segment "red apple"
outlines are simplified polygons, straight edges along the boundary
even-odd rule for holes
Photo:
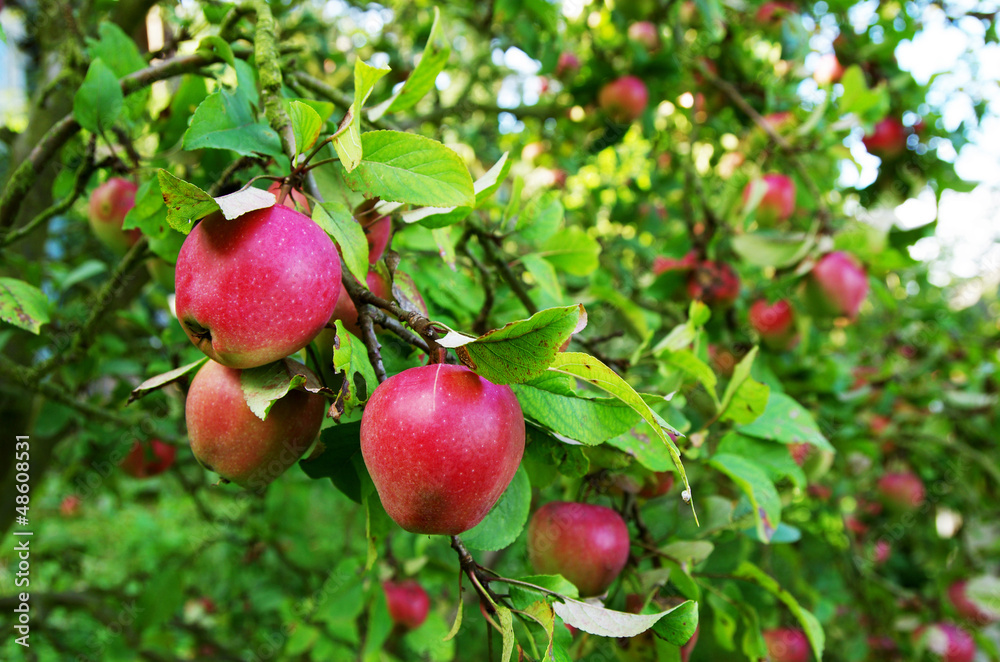
[[[60,504],[60,513],[62,517],[67,518],[76,517],[79,513],[82,502],[81,498],[76,495],[69,495],[64,498]]]
[[[913,473],[905,472],[898,472],[884,474],[877,482],[878,490],[883,500],[887,505],[900,510],[909,510],[917,508],[923,503],[926,492],[924,485],[920,478]]]
[[[823,256],[816,264],[806,279],[806,290],[807,298],[813,308],[822,313],[855,318],[862,303],[867,295],[869,286],[865,270],[847,252],[835,251]]]
[[[788,448],[789,452],[796,464],[803,467],[812,449],[812,445],[804,442],[802,443],[792,443],[788,444]]]
[[[797,342],[793,310],[788,300],[782,298],[769,306],[765,300],[761,299],[754,302],[749,311],[749,318],[751,325],[760,336],[763,342],[774,349],[788,349]]]
[[[392,377],[377,387],[364,410],[360,434],[362,455],[386,511],[402,528],[415,533],[457,535],[475,526],[485,517],[512,480],[524,453],[525,421],[517,399],[509,386],[495,385],[462,366],[435,364],[411,368]]]
[[[720,348],[713,344],[709,344],[707,349],[710,362],[718,372],[727,377],[731,377],[738,360],[736,356],[729,350],[724,348]]]
[[[643,498],[650,499],[664,495],[669,492],[673,485],[675,480],[673,472],[667,471],[663,472],[655,472],[650,479],[646,481],[638,494]],[[672,440],[675,436],[670,434]]]
[[[241,370],[227,367],[210,360],[201,368],[192,381],[187,397],[185,415],[191,448],[199,462],[225,479],[248,489],[262,489],[298,461],[312,443],[318,433],[327,407],[325,398],[320,395],[294,389],[273,404],[265,420],[258,418],[246,404],[241,383]],[[308,376],[312,374],[307,367],[299,365],[298,369]]]
[[[555,76],[561,79],[573,76],[580,70],[581,64],[579,59],[574,53],[564,52],[559,56],[555,71]]]
[[[126,231],[121,228],[126,214],[134,207],[137,188],[135,184],[127,180],[115,177],[108,180],[96,188],[90,196],[88,219],[90,226],[98,240],[116,253],[123,254],[142,237],[140,230],[134,229]]]
[[[821,55],[813,72],[813,78],[820,86],[825,86],[839,81],[843,75],[844,69],[840,64],[835,53],[831,53]]]
[[[984,611],[968,597],[966,588],[967,582],[963,580],[952,583],[948,589],[948,595],[957,612],[964,618],[976,624],[987,624],[998,620],[996,613],[989,613]]]
[[[311,214],[311,208],[308,199],[305,194],[296,189],[292,188],[281,204],[285,206],[308,215]],[[267,190],[271,193],[274,194],[276,198],[280,196],[280,190],[282,185],[280,181],[274,181]]]
[[[874,545],[872,549],[872,559],[875,565],[882,565],[890,558],[892,550],[891,544],[886,539],[879,539]]]
[[[787,15],[797,13],[797,7],[790,2],[778,0],[766,2],[760,6],[756,13],[756,19],[758,23],[771,26],[780,24]]]
[[[927,650],[934,654],[944,662],[973,662],[976,652],[975,642],[969,633],[957,625],[942,622],[934,624],[928,627],[920,627],[914,633],[914,638],[925,646]]]
[[[777,223],[787,221],[795,211],[795,184],[789,177],[779,174],[766,174],[759,180],[747,184],[743,191],[743,203],[745,207],[750,201],[754,188],[760,186],[764,187],[764,192],[755,210],[754,218],[763,226],[772,226]]]
[[[673,271],[692,271],[698,264],[697,252],[691,251],[680,259],[662,256],[656,256],[653,261],[652,270],[655,275],[659,275],[666,272]]]
[[[641,21],[630,24],[627,32],[628,38],[642,45],[646,50],[651,52],[657,50],[660,45],[660,38],[659,31],[655,25],[648,21]]]
[[[143,478],[157,475],[167,470],[174,462],[176,455],[176,447],[154,439],[149,444],[149,451],[146,450],[146,446],[137,440],[120,464],[123,470],[130,475],[137,478]]]
[[[724,262],[706,260],[699,263],[689,276],[687,283],[687,292],[691,298],[700,300],[710,307],[719,308],[726,308],[732,305],[738,297],[740,289],[740,282],[736,273],[730,265]]]
[[[790,112],[785,111],[781,112],[777,112],[766,115],[763,119],[773,130],[780,133],[782,131],[794,122],[794,115]]]
[[[369,223],[362,224],[366,237],[369,249],[369,264],[376,264],[383,256],[390,240],[392,228],[392,222],[390,216],[381,216]]]
[[[647,88],[643,81],[634,76],[624,76],[605,85],[600,91],[598,97],[598,105],[615,121],[625,123],[633,121],[642,115],[648,104],[649,97]]]
[[[810,647],[808,639],[802,630],[789,628],[780,628],[763,631],[763,635],[771,662],[808,662],[810,655]]]
[[[587,597],[603,594],[622,571],[628,559],[630,548],[628,528],[619,514],[610,508],[597,505],[567,502],[551,502],[542,506],[532,517],[528,527],[528,549],[529,559],[535,571],[544,574],[560,574],[576,586],[582,596]]]
[[[863,142],[868,152],[884,159],[891,159],[899,156],[906,151],[907,134],[905,129],[899,120],[893,117],[887,117],[876,123],[872,133],[864,136]]]
[[[688,662],[698,639],[700,629],[700,625],[695,627],[696,628],[691,638],[681,647],[680,652],[681,662]]]
[[[419,583],[413,580],[408,580],[399,582],[385,581],[383,585],[389,613],[393,623],[405,629],[410,630],[417,628],[426,620],[430,607],[430,600],[428,595]]]
[[[208,217],[195,226],[183,243],[176,267],[176,312],[185,332],[195,345],[215,361],[232,368],[255,367],[278,360],[298,351],[316,337],[331,317],[341,288],[341,266],[334,244],[327,234],[306,216],[284,206],[278,205],[269,208],[253,211],[227,222],[220,214]]]

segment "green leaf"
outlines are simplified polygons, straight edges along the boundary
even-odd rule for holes
[[[786,445],[745,436],[736,432],[732,432],[725,435],[719,443],[717,452],[742,456],[753,461],[765,471],[770,479],[775,482],[787,477],[800,489],[804,489],[807,485],[806,475],[800,466],[795,462]]]
[[[866,124],[872,124],[885,116],[889,109],[890,101],[887,85],[884,80],[874,89],[870,89],[867,84],[864,73],[858,65],[851,65],[844,73],[840,81],[844,91],[839,100],[840,110],[844,113],[854,113]]]
[[[751,460],[735,455],[724,453],[716,453],[708,463],[731,478],[748,497],[752,506],[758,534],[761,540],[769,541],[780,521],[781,503],[777,490],[765,471]]]
[[[507,662],[509,661],[516,642],[513,630],[513,623],[511,610],[502,605],[496,605],[496,615],[502,630],[502,654],[500,658],[501,662]]]
[[[373,122],[388,112],[395,112],[412,107],[433,88],[438,75],[447,63],[451,50],[450,44],[440,29],[440,10],[434,6],[434,21],[423,52],[417,65],[411,74],[397,92],[389,99],[371,110],[368,116]]]
[[[653,626],[653,632],[659,637],[676,646],[682,646],[690,640],[698,626],[699,618],[698,603],[690,600],[674,608]]]
[[[683,564],[691,566],[697,565],[707,559],[714,550],[714,546],[711,542],[705,541],[674,541],[661,548],[662,552]]]
[[[249,98],[239,92],[223,89],[208,96],[197,108],[183,137],[183,147],[187,150],[210,148],[231,150],[243,156],[261,154],[277,157],[283,157],[280,139],[270,126],[256,122]]]
[[[100,39],[96,41],[88,39],[91,60],[99,59],[106,64],[117,80],[148,66],[135,43],[118,25],[111,21],[102,21],[98,27]],[[141,116],[150,95],[148,88],[133,93],[123,100],[130,117],[134,119]]]
[[[816,617],[810,612],[802,607],[791,593],[781,587],[779,583],[751,562],[745,560],[732,574],[737,577],[748,579],[775,596],[786,605],[802,626],[810,642],[815,656],[817,660],[822,660],[825,644],[825,635],[821,625]]]
[[[694,513],[693,494],[677,446],[670,438],[661,423],[662,419],[657,415],[634,389],[617,374],[597,359],[586,354],[565,352],[558,353],[549,370],[575,376],[609,393],[627,404],[640,414],[667,447],[691,501]],[[670,431],[676,433],[672,428]],[[697,524],[697,514],[695,520]]]
[[[221,37],[217,35],[211,35],[204,38],[199,42],[198,51],[204,51],[210,53],[216,53],[221,59],[234,68],[237,66],[231,45]]]
[[[434,229],[446,227],[462,221],[472,212],[472,208],[467,206],[458,207],[424,207],[404,212],[401,216],[403,222],[408,224],[417,222],[426,227]],[[473,188],[476,195],[476,207],[480,206],[498,187],[509,171],[511,163],[508,159],[508,152],[505,152],[497,162],[481,177],[474,182]]]
[[[810,235],[800,234],[762,232],[735,235],[731,241],[733,249],[747,263],[756,266],[782,268],[796,263],[802,260],[814,246],[814,238]]]
[[[317,140],[323,125],[323,121],[318,113],[310,106],[299,101],[291,100],[289,104],[289,113],[297,154],[304,154],[313,147]]]
[[[671,618],[671,623],[663,628],[663,637],[675,637],[690,626],[691,635],[697,625],[697,603],[687,602],[665,611],[648,614],[636,614],[611,610],[598,605],[566,598],[564,601],[552,604],[555,612],[568,624],[588,633],[604,637],[624,638],[633,637],[653,627],[664,618],[677,613],[677,618]],[[681,643],[686,643],[690,636]]]
[[[731,420],[739,424],[750,423],[763,412],[767,402],[770,388],[750,377],[750,370],[760,348],[754,346],[734,369],[732,377],[726,387],[719,409],[721,420]]]
[[[286,359],[254,368],[242,369],[240,376],[241,385],[245,401],[253,413],[262,420],[266,420],[267,415],[274,403],[296,387],[314,393],[331,392],[318,381],[316,376],[301,363],[287,358]]]
[[[548,478],[555,478],[555,472],[571,478],[580,478],[589,473],[590,467],[589,460],[583,451],[584,446],[572,445],[561,441],[529,421],[526,427],[528,441],[525,451],[525,460],[543,468],[546,472]]]
[[[834,448],[821,432],[813,416],[803,407],[791,397],[783,393],[776,392],[771,394],[763,413],[753,422],[739,427],[738,431],[744,435],[777,441],[784,443],[809,443],[823,450],[835,452]]]
[[[552,300],[557,302],[563,298],[562,289],[559,283],[555,269],[551,263],[538,254],[529,254],[521,256],[521,263],[532,276],[544,294]]]
[[[717,0],[695,0],[695,4],[701,16],[706,29],[707,35],[712,42],[717,42],[722,40],[726,33],[725,22],[723,16],[721,3]]]
[[[322,453],[303,459],[299,462],[301,469],[312,479],[329,478],[336,488],[356,503],[361,503],[361,482],[352,459],[360,453],[360,420],[332,426],[321,431],[320,440],[325,448]]]
[[[414,655],[406,659],[420,660],[430,662],[449,662],[455,658],[455,642],[448,637],[448,626],[441,615],[435,611],[431,611],[425,621],[420,627],[406,632],[403,636],[404,645]]]
[[[709,366],[688,350],[681,350],[667,353],[663,358],[666,363],[680,370],[700,382],[718,407],[719,402],[716,391],[717,377]]]
[[[1000,578],[988,575],[981,575],[968,580],[965,589],[966,596],[979,610],[995,619],[1000,619]]]
[[[170,227],[186,235],[190,233],[195,221],[221,209],[217,202],[207,193],[196,186],[176,177],[164,169],[159,169],[156,174],[163,200],[167,210],[166,220]]]
[[[0,319],[17,327],[38,335],[42,325],[50,322],[50,302],[42,291],[34,286],[23,281],[11,278],[0,278]]]
[[[362,283],[366,282],[368,271],[368,245],[363,228],[353,217],[350,210],[340,202],[324,202],[314,207],[312,218],[334,241],[340,247],[344,263],[352,275]],[[341,296],[347,296],[345,291]]]
[[[597,240],[591,237],[580,227],[574,226],[562,230],[551,236],[547,242],[543,245],[541,253],[558,270],[577,276],[587,276],[598,268],[601,248]]]
[[[354,77],[355,94],[353,102],[339,125],[337,132],[338,136],[333,142],[334,148],[341,162],[348,173],[352,172],[360,163],[364,151],[360,127],[361,112],[375,84],[379,80],[391,70],[387,68],[374,67],[365,63],[360,57],[355,60]]]
[[[562,380],[566,376],[553,373],[544,373],[541,377],[527,384],[514,385],[513,388],[524,414],[557,433],[587,445],[596,445],[623,434],[633,427],[640,419],[639,415],[628,405],[615,398],[590,398],[579,395],[571,389],[568,393],[550,390],[552,379]]]
[[[378,385],[378,381],[368,357],[366,348],[363,342],[347,331],[344,327],[342,321],[338,319],[335,323],[336,329],[336,338],[334,346],[333,361],[335,371],[344,374],[344,378],[341,390],[337,397],[337,402],[343,402],[344,408],[344,413],[348,413],[368,399]],[[357,391],[358,387],[356,380],[359,376],[365,384],[366,395],[362,397]]]
[[[517,225],[517,230],[523,238],[530,242],[538,242],[549,238],[553,233],[557,231],[563,222],[565,212],[558,192],[550,191],[537,196],[527,203],[519,215]]]
[[[559,352],[559,347],[574,333],[582,329],[586,322],[586,312],[581,304],[572,306],[546,309],[538,312],[528,319],[510,323],[499,329],[493,330],[477,338],[462,335],[452,331],[438,342],[444,347],[454,348],[463,363],[486,379],[496,384],[516,384],[526,382],[542,374]]]
[[[228,220],[233,220],[251,211],[273,207],[276,203],[276,197],[273,193],[250,186],[240,189],[232,193],[214,198],[224,217]]]
[[[496,551],[506,548],[515,541],[523,529],[528,517],[531,501],[531,485],[524,467],[519,467],[510,484],[484,519],[476,526],[461,535],[461,538],[467,548],[488,551]]]
[[[124,104],[124,96],[117,78],[112,71],[100,58],[92,61],[84,80],[74,97],[73,108],[74,116],[82,127],[94,133],[102,133],[111,127],[121,114]]]
[[[607,441],[608,444],[626,453],[643,466],[653,471],[666,471],[674,464],[669,450],[665,445],[654,439],[649,434],[647,425],[640,423],[624,433]]]
[[[516,579],[524,584],[512,584],[508,586],[512,602],[517,609],[524,609],[536,600],[538,595],[545,595],[545,591],[552,592],[574,599],[580,597],[577,587],[561,575],[535,575],[520,577]]]
[[[194,369],[198,368],[208,360],[207,356],[191,363],[150,378],[144,381],[132,390],[126,405],[145,396],[150,393],[176,381]]]
[[[385,201],[434,206],[473,206],[475,201],[473,182],[467,168],[459,155],[441,143],[418,135],[392,131],[373,131],[362,134],[363,158],[355,169],[345,175],[345,181],[352,190],[363,193],[368,197],[378,197]]]

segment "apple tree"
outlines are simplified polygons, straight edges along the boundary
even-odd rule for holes
[[[901,226],[885,211],[917,197],[972,190],[950,157],[991,114],[986,98],[970,97],[971,115],[956,127],[932,93],[897,62],[896,49],[918,37],[933,10],[995,43],[995,9],[921,3],[549,2],[202,2],[17,0],[0,9],[10,68],[23,72],[24,109],[4,108],[0,156],[0,410],[7,429],[0,464],[0,529],[13,541],[31,531],[31,564],[5,544],[3,609],[16,627],[0,649],[12,659],[445,660],[974,660],[1000,660],[996,449],[1000,303],[974,281],[944,285],[910,249],[935,235],[937,221]]]

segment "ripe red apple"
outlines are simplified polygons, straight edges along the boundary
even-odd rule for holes
[[[559,56],[555,70],[555,77],[562,79],[573,76],[580,70],[581,64],[579,59],[574,53],[564,52]]]
[[[391,236],[392,226],[391,217],[387,216],[379,216],[369,223],[362,224],[366,237],[369,249],[369,264],[375,264],[382,258],[388,245]]]
[[[822,313],[855,318],[862,303],[867,295],[869,286],[865,270],[847,252],[835,251],[823,256],[814,267],[806,279],[806,295],[811,307]]]
[[[899,120],[894,117],[887,117],[877,122],[872,133],[865,136],[862,140],[868,152],[884,159],[891,159],[899,156],[906,151],[907,134],[905,129]]]
[[[88,222],[98,240],[116,253],[123,254],[142,237],[140,230],[134,229],[126,231],[122,229],[122,224],[127,213],[134,207],[137,188],[135,184],[127,180],[115,177],[108,180],[99,186],[92,192],[89,202]]]
[[[934,624],[928,627],[920,627],[914,633],[915,640],[922,641],[928,651],[934,654],[944,662],[973,662],[976,652],[975,642],[970,634],[960,627],[951,623],[942,622]]]
[[[217,214],[202,220],[185,239],[176,266],[176,312],[185,332],[195,345],[215,361],[232,368],[255,367],[278,360],[298,351],[316,337],[331,317],[341,288],[341,269],[339,257],[329,236],[306,216],[282,205],[249,212],[229,222]]]
[[[641,116],[646,109],[649,99],[647,87],[638,77],[628,75],[617,79],[602,87],[598,96],[598,105],[615,121],[625,123],[633,121]]]
[[[660,36],[657,27],[652,23],[648,21],[641,21],[630,24],[627,32],[628,38],[642,45],[646,50],[651,52],[657,50],[660,45]]]
[[[655,472],[644,484],[638,495],[644,498],[651,499],[661,496],[669,492],[673,485],[675,480],[673,472],[666,471],[664,472]],[[671,438],[674,439],[674,435],[670,434]]]
[[[560,574],[576,586],[582,596],[587,597],[603,594],[622,571],[628,559],[630,546],[628,528],[619,514],[610,508],[597,505],[557,501],[544,504],[531,518],[528,528],[528,549],[529,559],[535,571],[544,574]]]
[[[285,206],[308,215],[311,214],[311,208],[308,199],[305,194],[296,189],[292,188],[281,204]],[[282,185],[280,181],[275,181],[268,187],[267,191],[275,195],[276,198],[280,196],[280,190]]]
[[[808,639],[802,630],[790,628],[780,628],[763,631],[763,635],[771,662],[808,662],[810,655],[810,647]]]
[[[396,581],[385,581],[383,585],[390,617],[395,624],[405,629],[410,630],[417,628],[426,620],[430,607],[430,600],[428,595],[419,583],[414,580]]]
[[[148,452],[145,445],[138,441],[135,442],[130,451],[120,463],[123,470],[130,475],[137,478],[143,478],[157,475],[166,471],[174,462],[176,455],[176,447],[156,439],[150,440]]]
[[[699,263],[689,276],[687,283],[687,292],[691,298],[700,300],[710,307],[719,308],[726,308],[732,305],[738,297],[740,289],[740,282],[736,273],[728,263],[706,260]]]
[[[761,185],[765,187],[764,193],[755,210],[754,217],[761,226],[772,226],[777,223],[787,221],[795,211],[795,184],[789,177],[779,174],[766,174],[757,181],[762,183],[752,182],[748,183],[743,191],[743,202],[746,206],[751,199],[753,188]]]
[[[792,443],[788,444],[788,448],[789,452],[796,464],[802,467],[805,463],[809,454],[811,453],[812,445],[804,442],[802,443]]]
[[[920,478],[911,472],[896,472],[883,475],[878,481],[877,486],[882,499],[887,505],[900,510],[909,510],[917,508],[923,503],[926,492],[924,485]]]
[[[763,342],[772,348],[782,350],[791,348],[797,341],[793,310],[787,299],[781,299],[770,305],[762,298],[753,303],[749,311],[749,318],[751,325],[760,336]]]
[[[840,64],[835,53],[821,55],[813,72],[813,79],[821,86],[825,86],[839,81],[843,75],[844,69]]]
[[[60,513],[62,517],[67,518],[76,517],[79,513],[82,502],[81,498],[76,495],[69,495],[64,498],[60,504]]]
[[[262,489],[300,459],[318,434],[327,407],[324,396],[299,390],[292,390],[273,404],[265,421],[258,418],[246,404],[241,383],[241,370],[227,367],[210,360],[201,368],[192,381],[187,397],[185,413],[190,444],[195,456],[202,465],[226,479],[248,489]],[[312,374],[306,366],[298,366],[305,374]]]
[[[886,539],[879,539],[874,545],[872,549],[872,559],[875,565],[882,565],[890,558],[892,550],[891,544]]]
[[[522,411],[511,387],[492,384],[463,366],[435,364],[411,368],[390,378],[376,388],[364,410],[360,434],[362,455],[386,511],[402,528],[415,533],[457,535],[475,526],[485,517],[512,480],[524,453],[525,427]]]
[[[700,625],[698,625],[695,630],[691,638],[681,647],[680,652],[681,662],[688,662],[699,637]]]
[[[968,597],[966,589],[967,582],[963,580],[952,583],[948,589],[948,595],[957,612],[964,618],[969,620],[977,624],[987,624],[998,620],[996,615],[984,611]]]

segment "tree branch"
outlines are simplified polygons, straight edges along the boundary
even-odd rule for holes
[[[264,104],[265,114],[270,125],[280,137],[283,150],[290,160],[294,159],[296,148],[291,122],[283,103],[281,94],[282,76],[277,39],[277,24],[266,0],[255,0],[254,7],[257,17],[256,29],[254,35],[254,53],[259,75]]]

